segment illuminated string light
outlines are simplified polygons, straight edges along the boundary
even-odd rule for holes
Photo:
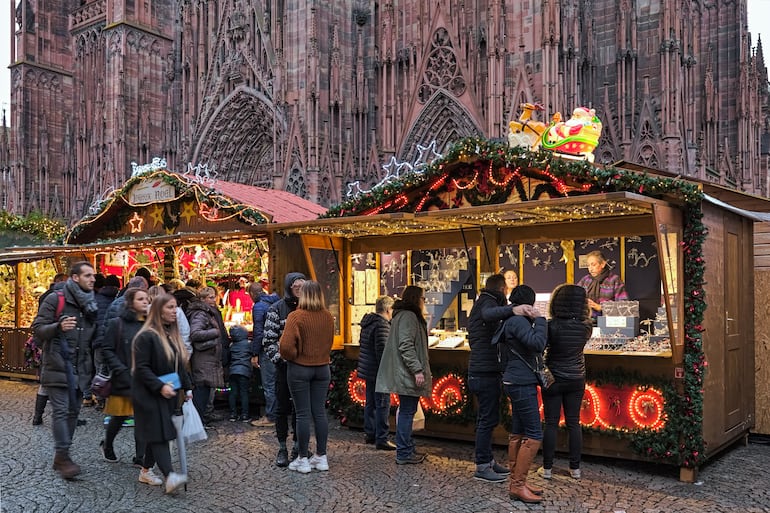
[[[350,374],[348,380],[348,393],[351,400],[352,401],[362,407],[366,405],[366,385],[364,380],[358,377],[357,370],[353,370]]]
[[[628,402],[628,412],[637,427],[650,429],[654,431],[661,429],[665,424],[665,417],[663,408],[664,404],[662,394],[658,391],[652,388],[646,389],[638,388],[632,395]]]
[[[446,413],[448,413],[452,410],[459,413],[462,405],[467,399],[467,394],[464,393],[465,387],[465,383],[462,378],[454,374],[449,374],[435,381],[432,389],[430,409]]]
[[[475,188],[478,183],[477,178],[478,180],[478,171],[475,171],[472,179],[462,186],[457,179],[452,179],[452,182],[457,189],[464,190],[471,189]]]

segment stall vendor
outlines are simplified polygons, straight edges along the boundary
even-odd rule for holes
[[[587,263],[589,274],[579,280],[578,285],[586,289],[586,293],[590,309],[593,317],[600,315],[602,311],[601,304],[607,301],[612,301],[627,300],[628,296],[624,284],[618,275],[611,272],[607,265],[607,261],[602,252],[598,251],[592,251],[587,254]]]

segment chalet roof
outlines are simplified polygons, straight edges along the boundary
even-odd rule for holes
[[[679,177],[684,180],[700,184],[701,188],[705,194],[722,202],[723,206],[727,205],[742,211],[747,211],[747,214],[741,214],[751,218],[750,212],[770,212],[770,198],[759,196],[722,185],[694,177],[688,176],[682,177],[669,172],[644,166],[639,164],[625,161],[620,161],[613,164],[616,167],[649,174],[667,177]]]
[[[165,240],[176,243],[210,239],[210,233],[227,230],[233,238],[266,230],[262,227],[267,224],[306,221],[311,221],[326,212],[326,208],[288,192],[219,180],[213,178],[172,172],[165,169],[155,169],[134,176],[108,198],[96,206],[97,211],[83,218],[72,227],[66,239],[67,244],[86,244],[98,241],[106,242],[115,237],[104,229],[115,218],[127,209],[141,208],[151,204],[165,204],[184,197],[196,200],[202,207],[207,205],[227,214],[226,218],[238,220],[237,226],[224,227],[216,224],[186,230],[178,229],[165,234],[145,234],[130,237],[131,244],[140,243],[144,239],[154,241]],[[151,183],[152,192],[160,185],[174,187],[173,193],[154,201],[149,199],[157,196],[144,195],[141,200],[132,199],[132,191],[137,185]]]
[[[210,187],[244,204],[251,205],[257,208],[263,213],[268,215],[273,223],[295,222],[314,219],[326,212],[326,208],[286,191],[265,188],[218,180]]]

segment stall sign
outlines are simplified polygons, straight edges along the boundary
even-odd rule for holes
[[[173,200],[176,196],[176,191],[174,186],[165,182],[160,179],[156,178],[141,181],[129,191],[129,203],[133,205],[143,205],[157,202]]]

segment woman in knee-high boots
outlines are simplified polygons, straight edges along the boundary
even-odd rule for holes
[[[535,365],[535,359],[543,354],[547,339],[546,319],[540,315],[533,320],[527,317],[518,315],[509,318],[504,322],[502,336],[499,341],[503,346],[499,348],[503,361],[507,361],[503,376],[503,383],[505,390],[511,401],[512,413],[512,427],[509,442],[509,459],[511,467],[509,486],[509,497],[528,503],[538,503],[542,501],[541,491],[527,484],[527,475],[543,439],[537,395],[537,379],[532,369]],[[535,305],[535,291],[526,285],[519,285],[513,289],[510,299],[512,305]]]

